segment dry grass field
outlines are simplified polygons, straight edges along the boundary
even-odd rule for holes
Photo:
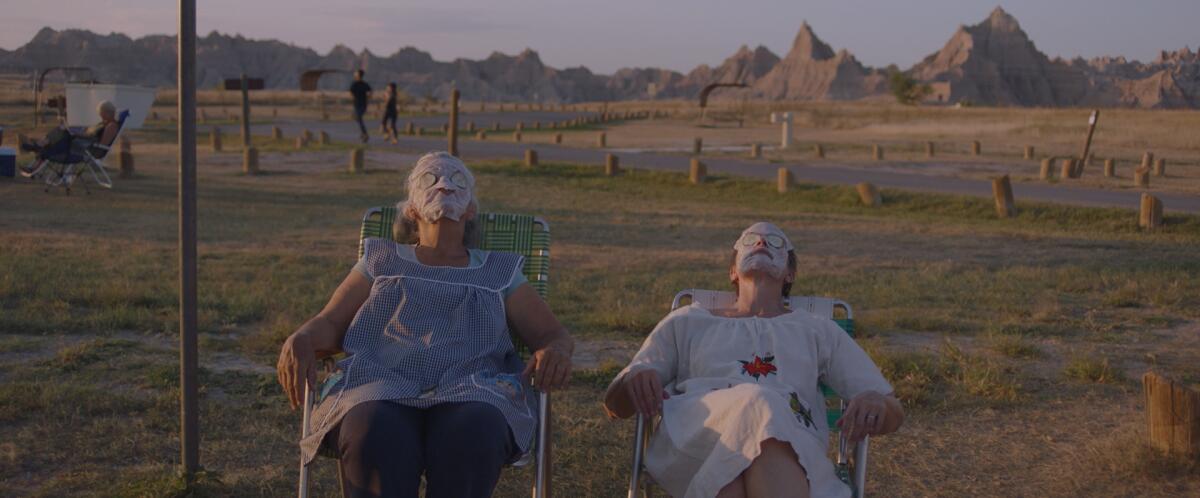
[[[606,420],[598,404],[603,388],[684,287],[725,287],[727,247],[745,225],[763,219],[775,221],[798,243],[801,270],[794,294],[836,296],[854,304],[862,343],[895,386],[910,416],[899,433],[874,440],[868,490],[876,496],[1200,496],[1200,465],[1163,457],[1146,447],[1139,376],[1152,369],[1200,387],[1200,217],[1169,214],[1163,231],[1139,232],[1132,211],[1025,204],[1016,219],[996,220],[989,200],[885,190],[883,208],[861,208],[851,188],[803,185],[782,196],[766,183],[717,175],[698,187],[680,175],[633,170],[613,179],[588,165],[546,164],[531,170],[509,162],[473,162],[484,210],[539,213],[554,227],[550,306],[580,342],[580,369],[568,390],[556,396],[554,491],[560,496],[624,496],[633,424]],[[199,167],[201,459],[206,471],[189,495],[178,477],[178,426],[175,169],[171,131],[153,127],[133,134],[139,172],[110,191],[47,194],[26,179],[0,181],[0,496],[281,496],[294,493],[299,415],[289,409],[274,379],[273,361],[283,338],[319,309],[353,264],[360,215],[367,207],[398,201],[402,176],[416,151],[370,152],[366,175],[344,173],[346,143],[299,153],[261,137],[270,175],[243,176],[237,152],[201,153]],[[1065,151],[1078,130],[1048,126],[1060,119],[1083,122],[1084,111],[981,109],[922,109],[814,104],[796,108],[827,120],[812,133],[911,140],[919,135],[912,120],[937,121],[946,141],[973,139],[1019,144],[1036,136]],[[1197,118],[1193,113],[1106,111],[1101,120],[1129,116],[1131,131],[1104,136],[1127,154],[1141,147],[1161,147],[1182,158],[1197,151],[1181,129]],[[527,496],[530,474],[524,470],[505,472],[497,496]],[[316,464],[315,496],[336,496],[333,463]],[[641,122],[609,130],[610,142],[652,136]],[[0,118],[21,127],[27,107],[0,103]],[[961,131],[945,116],[961,116],[987,137]],[[913,116],[864,126],[881,113]],[[730,131],[727,120],[704,132]],[[775,138],[776,128],[749,128]],[[1017,131],[1005,126],[1029,118]]]

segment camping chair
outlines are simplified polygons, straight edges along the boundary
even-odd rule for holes
[[[103,161],[119,138],[130,114],[129,110],[121,110],[117,117],[118,130],[112,141],[105,143],[90,141],[79,138],[72,138],[70,150],[61,154],[35,159],[36,166],[28,168],[29,172],[21,171],[24,176],[32,178],[44,178],[45,190],[55,186],[63,186],[68,195],[76,180],[89,173],[94,182],[106,188],[112,188],[112,182]],[[85,190],[90,193],[85,179],[84,184]]]
[[[840,398],[822,382],[819,386],[826,398],[827,421],[831,434],[837,434],[838,440],[835,469],[838,477],[850,487],[854,498],[864,498],[868,447],[868,441],[866,437],[854,447],[854,460],[848,460],[848,448],[850,443],[836,425],[846,407],[846,400]],[[807,311],[817,316],[832,318],[849,336],[854,337],[852,309],[847,303],[836,299],[817,297],[793,296],[784,301],[789,309]],[[640,486],[644,497],[648,498],[652,495],[650,475],[643,476],[643,455],[654,429],[652,421],[649,425],[642,415],[638,414],[636,418],[632,471],[628,491],[628,498],[636,498]],[[673,299],[671,310],[679,309],[685,298],[690,298],[692,303],[709,310],[734,307],[736,295],[731,292],[696,289],[687,289],[678,293]],[[835,318],[835,311],[838,307],[844,311],[844,318]]]
[[[529,282],[542,298],[547,298],[550,255],[549,225],[542,219],[527,215],[492,213],[482,213],[476,217],[479,236],[475,238],[479,249],[517,253],[525,258],[523,272]],[[510,465],[517,468],[535,464],[535,478],[532,493],[533,498],[548,498],[550,494],[550,398],[548,393],[539,391],[538,406],[538,425],[535,439],[528,452]],[[368,237],[394,239],[393,224],[397,215],[396,207],[376,207],[368,210],[362,220],[358,254],[361,259],[365,248],[363,243]],[[310,416],[314,406],[332,385],[328,376],[317,396],[306,386],[302,427],[302,438],[310,435]],[[299,483],[299,498],[307,498],[308,467],[301,463]],[[530,351],[515,334],[511,336],[518,353],[524,358],[528,358]],[[334,454],[321,455],[337,458]],[[333,363],[327,359],[327,366]]]

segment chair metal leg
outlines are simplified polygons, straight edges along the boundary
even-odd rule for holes
[[[304,396],[304,407],[302,419],[302,439],[307,438],[310,434],[310,418],[313,407],[313,394],[311,389],[306,384]],[[308,476],[309,478],[308,466],[301,455],[298,489],[298,498],[307,498],[308,494]]]
[[[536,457],[535,480],[532,494],[533,498],[551,498],[551,446],[550,442],[551,432],[551,418],[550,395],[545,392],[539,392],[539,400],[538,433],[536,443]]]

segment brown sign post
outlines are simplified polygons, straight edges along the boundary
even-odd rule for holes
[[[1084,169],[1088,161],[1090,148],[1096,126],[1098,122],[1099,110],[1095,109],[1091,114],[1088,121],[1089,125],[1087,136],[1081,155],[1079,157],[1080,162],[1077,166],[1074,177],[1081,177]]]

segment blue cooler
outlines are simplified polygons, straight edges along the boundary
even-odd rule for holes
[[[0,177],[14,177],[16,169],[16,150],[10,147],[0,147]]]

